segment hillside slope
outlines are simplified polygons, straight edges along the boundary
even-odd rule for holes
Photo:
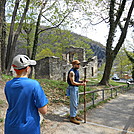
[[[54,53],[58,51],[62,51],[60,50],[54,50],[56,48],[55,45],[55,44],[62,44],[64,48],[65,47],[68,47],[72,45],[75,47],[76,44],[77,46],[77,42],[79,43],[83,42],[89,45],[92,50],[94,53],[93,57],[94,56],[97,56],[99,61],[101,61],[105,60],[105,50],[106,50],[104,46],[100,43],[92,40],[88,38],[72,32],[65,30],[61,30],[61,31],[59,34],[56,30],[58,29],[52,29],[54,30],[50,30],[40,34],[38,46],[41,46],[42,48],[41,50],[47,47],[49,47]],[[16,50],[16,54],[26,54],[27,43],[26,42],[24,39],[20,39],[17,44]],[[61,46],[59,45],[59,49],[60,49]]]

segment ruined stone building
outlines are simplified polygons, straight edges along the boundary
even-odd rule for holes
[[[62,60],[61,61],[59,57],[51,56],[53,57],[46,57],[38,61],[37,60],[37,64],[35,68],[35,78],[40,79],[38,78],[43,78],[55,80],[61,80],[66,81],[67,79],[67,74],[70,68],[72,67],[71,63],[77,56],[77,59],[81,62],[81,66],[79,70],[81,79],[84,78],[84,69],[82,68],[86,67],[87,69],[86,68],[87,75],[86,73],[87,78],[93,77],[97,75],[98,66],[97,57],[97,56],[92,57],[94,58],[88,59],[86,62],[85,57],[85,50],[83,48],[69,47],[71,48],[67,48],[65,52],[62,56]]]

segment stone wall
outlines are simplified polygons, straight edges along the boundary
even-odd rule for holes
[[[83,48],[77,48],[71,47],[66,50],[67,51],[63,54],[63,58],[61,61],[59,57],[51,56],[53,57],[46,57],[38,61],[37,60],[37,64],[35,68],[35,78],[40,79],[38,78],[43,78],[55,80],[62,80],[66,82],[69,69],[71,69],[72,65],[71,64],[72,60],[74,60],[74,56],[76,52],[78,55],[78,59],[81,63],[81,66],[79,70],[80,74],[80,79],[83,79],[84,77],[84,67],[86,67],[87,73],[87,78],[93,77],[97,75],[98,67],[97,56],[95,56],[87,61],[85,61],[85,52]]]
[[[46,57],[38,61],[37,60],[37,65],[35,67],[35,78],[39,79],[39,78],[54,79],[58,80],[61,79],[61,63],[58,57],[51,56],[53,57]]]

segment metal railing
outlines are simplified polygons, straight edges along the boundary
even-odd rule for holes
[[[85,94],[92,94],[92,98],[91,96],[92,102],[93,107],[95,104],[95,99],[96,101],[95,97],[95,93],[100,92],[102,92],[100,101],[104,101],[106,97],[105,93],[106,91],[110,91],[110,94],[109,99],[111,96],[111,98],[115,96],[117,96],[118,92],[122,90],[122,91],[126,91],[126,90],[130,89],[130,85],[134,85],[134,83],[127,83],[127,85],[118,86],[107,88],[94,90],[92,91],[86,91]],[[84,92],[80,92],[79,95],[84,95]],[[88,86],[90,86],[89,84]]]

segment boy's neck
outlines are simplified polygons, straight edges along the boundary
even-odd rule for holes
[[[29,76],[25,75],[18,75],[15,77],[19,78],[26,77],[27,78]]]

